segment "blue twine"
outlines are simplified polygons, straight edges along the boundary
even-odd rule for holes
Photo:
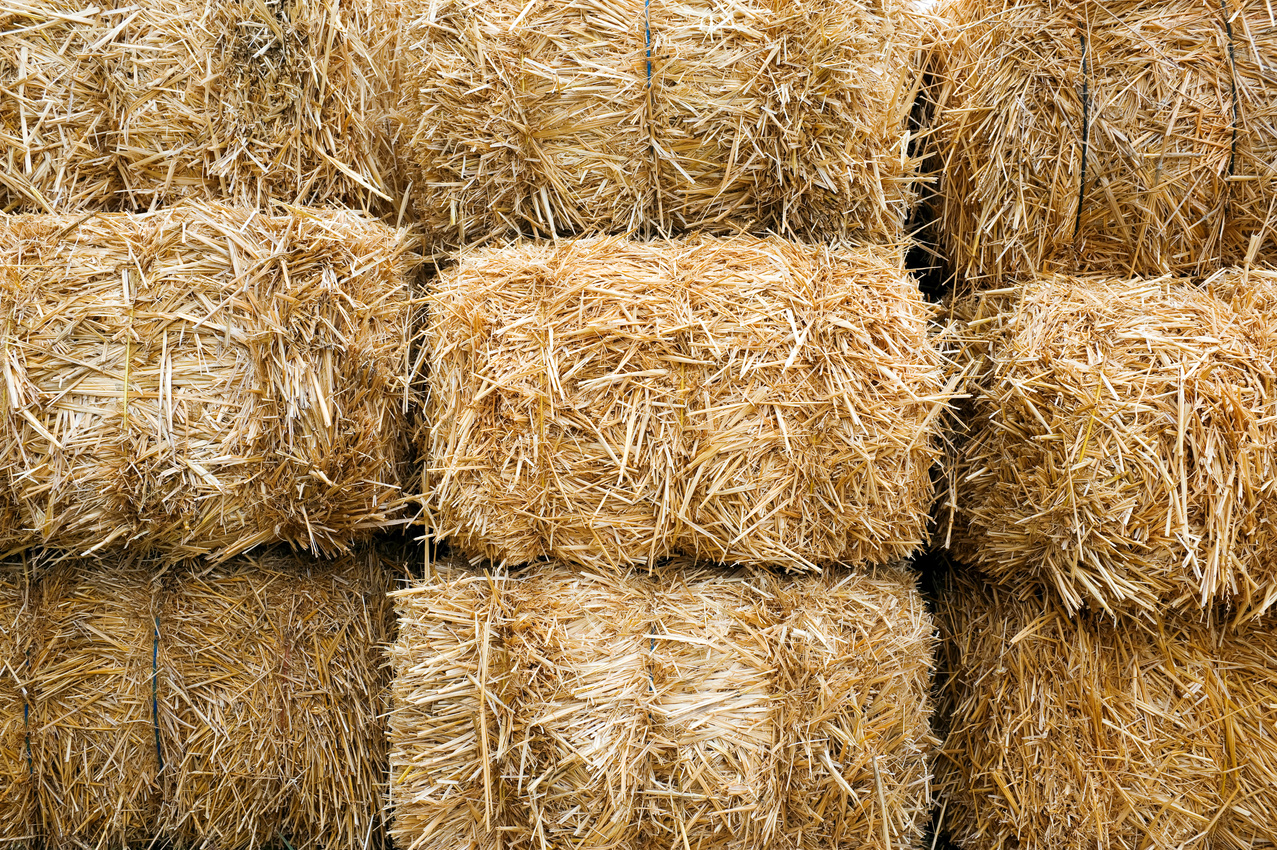
[[[650,0],[645,0],[645,25],[646,55],[647,85],[650,90],[652,79],[652,55],[650,25]]]

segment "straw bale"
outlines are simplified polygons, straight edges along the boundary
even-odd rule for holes
[[[712,573],[682,564],[657,574],[585,574],[566,566],[542,565],[514,578],[453,570],[396,594],[402,629],[396,646],[391,768],[395,840],[403,847],[741,848],[861,846],[878,850],[919,846],[929,806],[931,622],[911,575],[884,568],[869,576],[844,574],[784,580],[762,572]]]
[[[174,560],[203,554],[222,559],[260,544],[280,540],[330,556],[380,527],[399,521],[399,465],[407,459],[404,425],[410,303],[404,246],[397,233],[355,213],[323,213],[297,208],[288,216],[268,217],[225,206],[187,203],[150,215],[16,216],[0,225],[0,305],[4,380],[0,384],[0,488],[15,518],[0,534],[4,548],[46,545],[89,553],[120,545],[163,553]]]
[[[31,682],[38,699],[32,714],[31,740],[42,832],[47,847],[123,847],[144,844],[156,835],[161,799],[159,780],[162,752],[157,730],[159,596],[152,572],[143,566],[125,563],[109,569],[54,568],[41,576],[37,592],[40,645],[31,662]]]
[[[141,210],[192,197],[258,205],[272,199],[295,203],[347,204],[368,209],[389,200],[387,113],[397,5],[383,0],[364,0],[335,4],[321,0],[155,0],[143,4],[114,0],[91,4],[76,0],[4,0],[0,5],[0,171],[0,210],[54,212],[82,209]]]
[[[1267,0],[1175,0],[1150,4],[1136,0],[1042,0],[1008,3],[983,0],[947,0],[942,9],[949,23],[933,48],[938,78],[933,148],[940,174],[938,209],[943,245],[955,270],[976,284],[1043,272],[1083,270],[1117,275],[1204,274],[1226,265],[1277,261],[1277,65],[1277,21]]]
[[[1272,319],[1277,301],[1277,273],[1220,272],[1201,288],[1171,279],[1042,278],[1004,295],[991,295],[966,306],[981,373],[967,433],[958,446],[954,477],[959,550],[993,577],[1030,593],[1040,583],[1056,589],[1071,610],[1088,602],[1156,617],[1166,608],[1193,610],[1227,602],[1240,617],[1259,614],[1277,600],[1277,509],[1269,484],[1277,473],[1277,328]]]
[[[1097,611],[1073,616],[1053,601],[1017,600],[1006,590],[973,575],[955,578],[939,596],[938,615],[948,674],[941,684],[941,713],[950,725],[935,769],[947,828],[959,845],[970,850],[997,848],[1069,850],[1087,848],[1233,848],[1272,846],[1274,805],[1272,708],[1275,691],[1273,632],[1269,623],[1249,630],[1171,615],[1155,625],[1114,619]]]
[[[181,846],[257,848],[285,838],[292,847],[366,847],[380,831],[385,759],[383,652],[390,628],[384,571],[375,558],[364,554],[325,564],[272,553],[181,577],[164,614],[168,632],[160,646],[171,713],[166,727],[176,746],[170,755],[162,830]]]
[[[908,555],[925,536],[938,412],[945,402],[940,356],[927,333],[931,310],[888,251],[809,248],[775,238],[701,238],[646,244],[612,237],[474,251],[441,275],[428,299],[429,397],[418,446],[429,459],[426,488],[436,530],[465,552],[513,564],[544,557],[590,567],[649,563],[679,552],[720,561],[803,569],[839,562],[881,562]]]
[[[27,572],[21,562],[0,563],[0,845],[20,845],[35,839],[37,827],[37,797],[29,748],[31,686],[29,672],[31,602]]]
[[[515,234],[546,235],[695,228],[767,230],[810,237],[901,240],[916,173],[905,127],[920,77],[914,55],[921,45],[921,25],[910,4],[899,0],[777,4],[760,0],[718,0],[693,3],[587,2],[545,3],[408,0],[402,9],[404,77],[399,106],[405,125],[407,171],[415,186],[414,204],[432,245],[451,246]]]

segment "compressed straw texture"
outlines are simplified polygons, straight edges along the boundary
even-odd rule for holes
[[[953,580],[940,596],[937,614],[943,646],[941,712],[950,726],[935,769],[946,829],[959,845],[969,850],[1103,847],[1118,850],[1267,847],[1277,840],[1272,813],[1277,802],[1272,707],[1277,681],[1272,662],[1275,647],[1271,627],[1238,630],[1207,621],[1169,617],[1154,627],[1090,612],[1073,617],[1061,607],[1036,600],[1020,601],[976,575]]]
[[[0,567],[0,843],[18,843],[34,839],[36,819],[36,793],[28,755],[30,697],[28,655],[29,651],[31,604],[24,573],[18,566],[7,564]]]
[[[358,214],[295,210],[287,216],[267,217],[240,209],[190,202],[148,215],[17,216],[0,223],[0,371],[0,514],[9,516],[0,538],[9,550],[37,544],[93,553],[124,544],[177,559],[203,554],[222,559],[260,544],[281,540],[328,556],[397,519],[402,501],[399,474],[408,447],[400,435],[406,413],[410,299],[405,248],[398,233]]]
[[[931,312],[910,278],[886,252],[813,249],[775,238],[701,238],[644,244],[608,238],[476,250],[440,276],[430,295],[427,346],[429,396],[419,444],[427,459],[428,502],[437,531],[466,552],[514,564],[547,557],[586,566],[653,563],[670,554],[798,569],[838,562],[884,562],[910,554],[926,534],[939,413],[947,399],[937,345],[927,334]]]
[[[1117,275],[1204,274],[1227,265],[1277,261],[1277,39],[1277,19],[1267,0],[1175,0],[1150,4],[1131,0],[1034,0],[1014,3],[985,0],[949,0],[941,6],[948,23],[933,49],[937,82],[932,151],[939,178],[938,213],[943,246],[954,269],[975,284],[995,285],[1003,277],[1083,270]]]
[[[401,630],[392,651],[391,777],[392,837],[403,848],[555,847],[602,848],[834,848],[849,843],[869,848],[919,847],[929,808],[931,622],[910,575],[887,567],[867,576],[841,573],[785,580],[763,573],[709,573],[682,565],[654,576],[625,573],[588,574],[546,564],[519,578],[452,569],[395,595]]]
[[[1056,590],[1071,610],[1088,603],[1156,617],[1166,608],[1192,610],[1228,603],[1241,618],[1264,612],[1277,597],[1275,504],[1271,483],[1277,471],[1277,324],[1277,273],[1220,272],[1200,287],[1167,278],[1045,277],[999,295],[981,296],[960,306],[970,317],[970,351],[978,376],[965,434],[957,440],[953,495],[959,551],[993,577],[1029,593],[1042,583]]]
[[[164,570],[138,560],[110,565],[70,561],[38,565],[12,561],[0,566],[0,615],[20,628],[0,644],[6,677],[0,692],[0,764],[7,782],[0,800],[0,842],[69,849],[144,846],[159,841],[192,848],[252,848],[278,845],[281,839],[296,848],[369,846],[380,835],[387,749],[383,725],[388,677],[382,660],[391,623],[384,566],[369,552],[333,562],[308,561],[282,553],[269,553],[208,570]]]
[[[379,0],[354,0],[338,4],[316,0],[151,0],[143,5],[121,0],[88,3],[81,0],[3,0],[0,13],[0,210],[49,213],[81,209],[140,210],[192,197],[258,205],[272,199],[295,203],[380,206],[391,199],[386,111],[396,6]]]
[[[432,245],[453,245],[517,233],[540,236],[654,229],[665,234],[686,228],[771,230],[792,235],[898,241],[914,194],[915,162],[909,150],[907,122],[920,77],[916,54],[921,45],[922,21],[903,0],[775,3],[755,0],[494,3],[471,0],[407,0],[402,13],[404,157],[419,218]]]

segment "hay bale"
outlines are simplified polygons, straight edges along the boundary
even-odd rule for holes
[[[1277,598],[1277,506],[1269,484],[1277,474],[1277,324],[1277,274],[1222,272],[1199,287],[1169,279],[1041,278],[1007,295],[991,295],[966,306],[981,372],[966,436],[959,443],[954,475],[959,551],[993,577],[1031,594],[1040,583],[1056,589],[1070,610],[1089,603],[1158,617],[1166,608],[1194,610],[1226,602],[1242,617],[1263,613]]]
[[[950,24],[934,45],[938,79],[933,149],[940,177],[938,208],[943,246],[955,270],[974,282],[994,283],[1005,276],[1084,270],[1118,275],[1211,272],[1223,265],[1277,261],[1277,75],[1269,58],[1277,51],[1277,24],[1267,0],[1177,0],[1152,4],[1130,0],[1034,0],[1014,4],[984,0],[947,0],[942,9]]]
[[[384,647],[390,628],[384,569],[375,558],[364,554],[329,563],[305,561],[291,556],[269,554],[181,577],[164,612],[160,651],[169,716],[161,721],[174,747],[167,756],[163,832],[181,847],[258,847],[284,839],[294,848],[367,847],[380,830],[386,764]]]
[[[188,196],[256,205],[272,199],[295,203],[344,204],[370,209],[391,199],[386,114],[396,5],[368,0],[337,5],[319,0],[166,0],[139,5],[123,0],[89,4],[76,0],[0,3],[0,140],[5,151],[0,166],[0,210],[50,212],[78,209],[147,210]]]
[[[918,847],[929,808],[931,624],[911,575],[888,568],[868,577],[844,574],[784,580],[762,573],[713,574],[681,566],[655,575],[589,574],[550,564],[516,578],[453,571],[396,594],[402,630],[396,647],[391,769],[395,840],[403,847],[541,846],[742,848],[801,841],[803,847],[832,848],[851,842],[868,848]]]
[[[520,233],[540,236],[651,229],[666,233],[687,228],[770,230],[804,236],[900,241],[914,191],[915,164],[908,149],[907,119],[920,79],[914,56],[921,43],[921,23],[907,1],[770,4],[736,0],[683,4],[499,3],[410,1],[402,7],[404,72],[401,96],[408,176],[414,181],[414,203],[430,242],[442,248]]]
[[[22,845],[37,838],[37,797],[29,746],[30,734],[30,707],[32,691],[29,672],[31,602],[28,577],[22,562],[0,564],[0,844]]]
[[[45,846],[53,847],[143,846],[157,835],[161,801],[162,744],[158,735],[158,630],[161,602],[153,571],[141,565],[125,563],[108,569],[55,567],[41,576],[36,589],[39,647],[33,655],[30,675],[36,699],[32,716],[33,773],[38,779],[37,795]]]
[[[42,545],[91,553],[126,544],[136,550],[161,552],[171,560],[206,555],[221,560],[260,544],[280,540],[330,556],[399,518],[399,471],[407,450],[401,437],[406,403],[409,299],[404,245],[396,232],[354,213],[323,213],[298,209],[288,216],[268,217],[224,206],[187,203],[151,215],[18,216],[0,224],[0,311],[4,354],[0,429],[0,490],[13,519],[0,534],[3,549]]]
[[[950,726],[935,769],[948,830],[960,846],[970,849],[1197,848],[1268,846],[1273,839],[1272,707],[1277,681],[1273,671],[1273,633],[1268,624],[1242,631],[1220,623],[1171,616],[1154,625],[1117,620],[1094,611],[1073,617],[1057,604],[1016,600],[1005,590],[972,575],[955,579],[939,597],[938,615],[948,672],[941,689],[942,711]]]
[[[735,238],[643,243],[607,238],[476,251],[440,276],[428,300],[429,396],[419,447],[429,459],[426,485],[435,528],[463,551],[514,564],[545,557],[591,567],[648,563],[679,552],[714,560],[802,569],[840,562],[881,562],[908,555],[925,536],[938,412],[945,403],[940,357],[926,330],[931,311],[888,252],[815,250],[778,239]]]

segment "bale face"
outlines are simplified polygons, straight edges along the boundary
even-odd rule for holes
[[[141,6],[117,0],[94,6],[58,0],[39,4],[7,2],[0,9],[0,135],[10,142],[0,177],[0,208],[10,211],[59,211],[75,209],[148,209],[187,197],[227,199],[252,206],[273,199],[296,203],[338,203],[367,208],[389,200],[385,114],[394,14],[387,4],[366,0],[335,6],[315,0],[161,0]]]
[[[165,613],[168,633],[161,646],[170,714],[166,728],[175,745],[167,771],[163,832],[184,845],[203,847],[260,847],[284,839],[297,848],[365,846],[379,828],[386,741],[379,719],[384,710],[380,652],[388,633],[384,578],[379,567],[358,557],[302,570],[293,558],[266,556],[182,578]]]
[[[741,850],[767,845],[775,837],[781,789],[777,785],[777,730],[775,720],[777,656],[774,606],[744,579],[693,574],[671,583],[654,601],[652,636],[649,640],[654,697],[651,704],[653,748],[652,787],[645,795],[644,827],[652,847],[690,846],[702,850]]]
[[[1244,630],[1170,616],[1153,629],[1092,613],[1073,618],[1061,608],[1034,601],[1016,601],[1004,590],[971,576],[955,581],[940,598],[938,616],[949,673],[942,689],[942,714],[951,725],[937,764],[937,785],[945,804],[945,824],[959,845],[974,850],[989,848],[1197,848],[1262,846],[1272,841],[1271,706],[1274,690],[1271,629]]]
[[[1277,469],[1273,390],[1277,369],[1277,337],[1272,320],[1277,274],[1220,273],[1200,288],[1163,279],[1146,281],[1053,277],[1027,284],[1012,297],[993,296],[969,305],[974,348],[985,358],[966,437],[958,447],[955,496],[961,549],[994,578],[1025,590],[1039,582],[1056,588],[1070,609],[1089,603],[1157,615],[1166,607],[1193,610],[1227,602],[1243,617],[1262,613],[1277,597],[1277,574],[1273,573],[1275,507],[1267,485]]]
[[[29,753],[30,725],[30,701],[33,691],[29,676],[30,624],[31,608],[27,577],[21,565],[7,563],[0,565],[0,843],[21,846],[36,839],[37,819],[36,787]]]
[[[411,0],[403,9],[405,80],[401,100],[415,204],[432,243],[442,247],[516,234],[538,235],[629,231],[648,226],[665,233],[686,228],[771,230],[802,235],[897,241],[913,194],[914,163],[907,150],[906,122],[919,77],[911,56],[920,44],[920,27],[906,3],[779,4],[746,0],[679,4],[625,0],[604,6],[580,3],[486,4]]]
[[[397,516],[409,311],[404,249],[394,232],[354,214],[299,213],[274,219],[224,207],[186,204],[150,216],[16,217],[0,230],[0,250],[7,268],[0,305],[3,314],[5,419],[0,440],[4,487],[18,517],[4,538],[6,547],[45,545],[91,552],[125,544],[178,559],[201,554],[223,559],[259,544],[281,539],[326,555],[338,552]]]
[[[402,628],[394,654],[396,673],[391,772],[395,840],[405,847],[463,846],[642,848],[680,846],[710,850],[767,846],[834,848],[848,843],[880,849],[918,846],[929,803],[931,625],[911,577],[890,569],[871,575],[782,580],[763,573],[711,574],[684,567],[654,576],[628,574],[588,575],[560,566],[545,566],[521,578],[474,576],[458,570],[397,594]]]
[[[502,630],[504,619],[493,578],[473,576],[444,583],[428,583],[396,594],[399,635],[389,654],[395,674],[392,684],[393,711],[388,722],[392,770],[388,804],[396,814],[390,833],[397,846],[417,850],[471,850],[499,846],[510,792],[493,758],[509,746],[509,664]]]
[[[934,150],[940,169],[939,213],[943,244],[955,269],[977,284],[1009,276],[1078,270],[1118,274],[1205,273],[1226,265],[1277,259],[1277,77],[1266,57],[1277,51],[1277,25],[1265,0],[1182,0],[1155,4],[1085,0],[1039,0],[1011,5],[978,0],[950,0],[943,7],[950,24],[935,47],[939,74]]]
[[[32,661],[32,683],[40,698],[33,713],[32,744],[35,774],[39,777],[38,799],[46,845],[53,847],[93,847],[143,845],[155,837],[159,819],[162,745],[157,733],[159,595],[150,570],[126,564],[112,570],[57,569],[39,581],[41,646]]]
[[[909,277],[882,253],[804,249],[778,239],[703,239],[647,244],[607,238],[475,252],[441,276],[430,298],[428,404],[420,445],[429,458],[426,486],[437,529],[466,551],[513,564],[548,557],[586,566],[650,563],[679,552],[725,561],[803,569],[839,561],[878,562],[907,555],[925,535],[936,413],[944,402],[939,355],[927,334],[928,310]]]

